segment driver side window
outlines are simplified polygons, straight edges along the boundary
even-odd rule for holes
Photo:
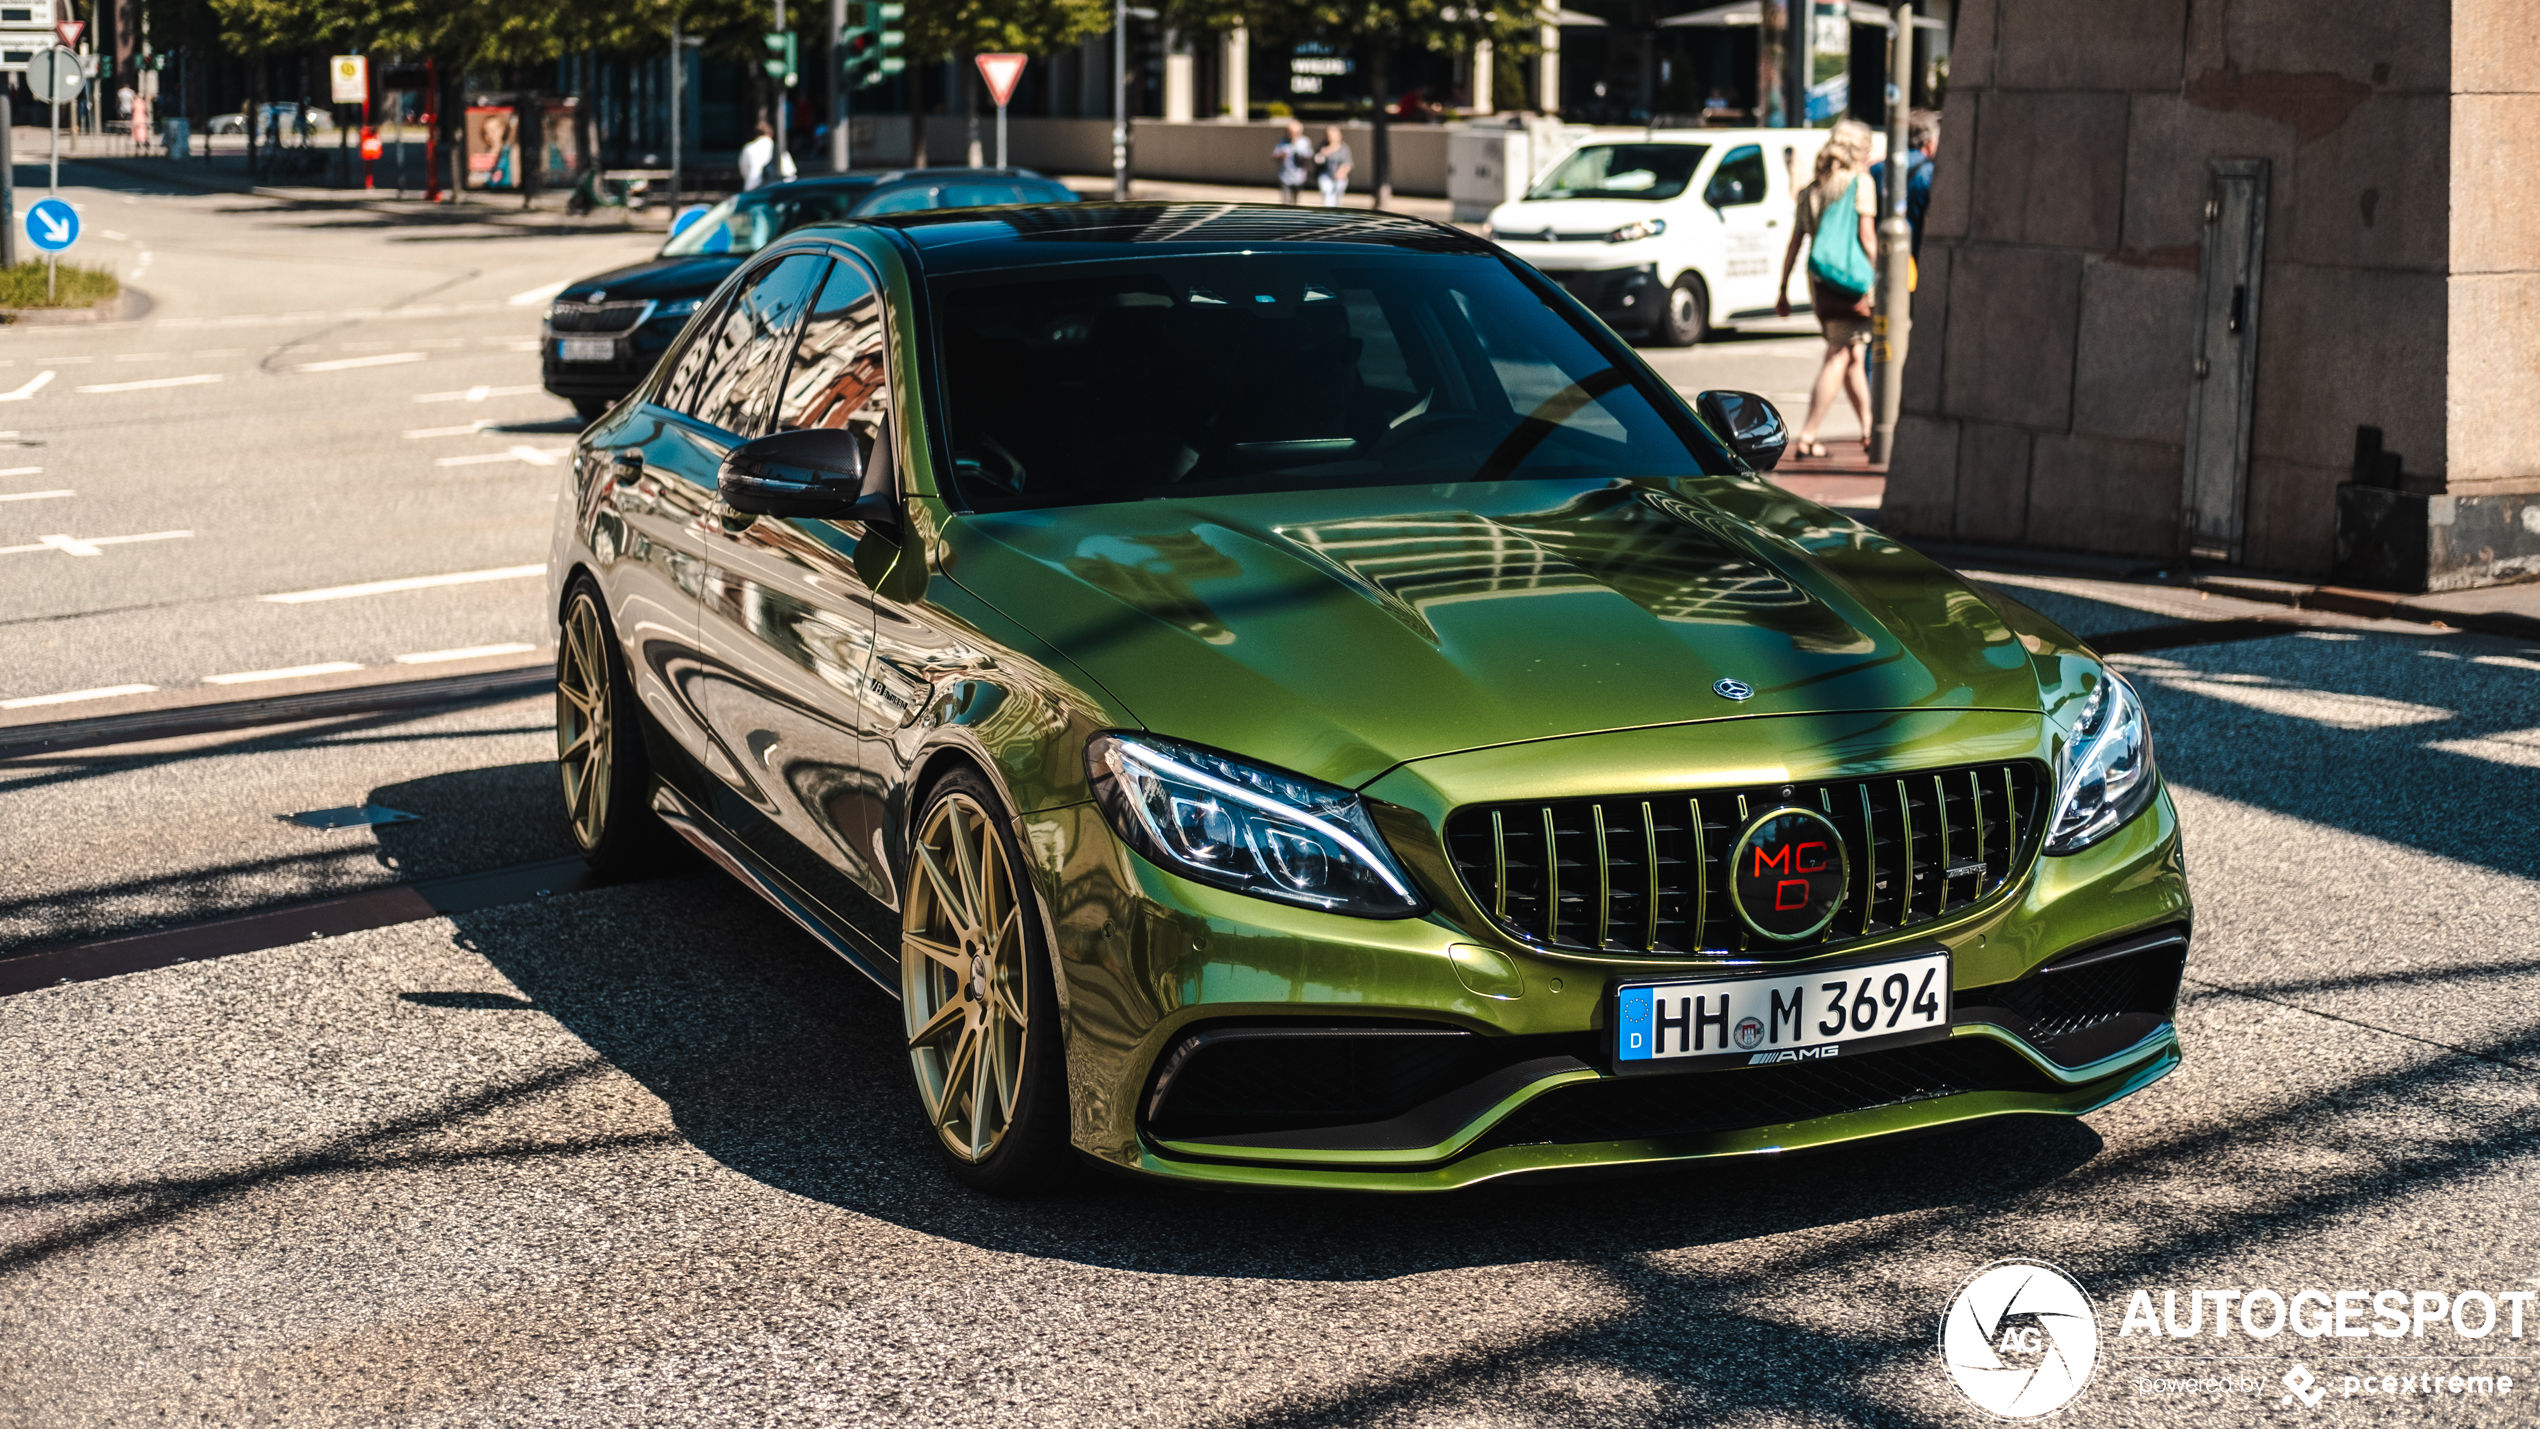
[[[663,404],[745,440],[761,434],[766,428],[794,332],[828,261],[821,255],[797,253],[760,270],[704,324],[698,324],[664,387]]]
[[[1745,145],[1732,150],[1723,158],[1705,189],[1705,202],[1715,208],[1761,203],[1765,200],[1767,176],[1762,150],[1759,146]]]

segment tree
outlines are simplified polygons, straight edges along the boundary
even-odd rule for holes
[[[1395,57],[1404,51],[1461,52],[1486,41],[1502,54],[1521,56],[1539,51],[1542,18],[1532,0],[1503,0],[1499,8],[1479,8],[1452,0],[1167,0],[1159,9],[1168,22],[1194,29],[1221,30],[1242,24],[1259,40],[1278,45],[1316,39],[1350,52],[1366,72],[1374,102],[1370,164],[1377,207],[1391,204],[1389,122],[1392,103],[1391,76]]]

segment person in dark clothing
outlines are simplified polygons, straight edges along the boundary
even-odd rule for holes
[[[1907,216],[1912,235],[1911,250],[1918,259],[1934,172],[1934,159],[1940,127],[1940,114],[1936,111],[1917,109],[1908,114]],[[1882,207],[1887,202],[1886,165],[1883,161],[1870,169]]]

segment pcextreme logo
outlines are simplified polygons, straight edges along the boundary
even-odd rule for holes
[[[2021,1421],[2051,1415],[2072,1401],[2089,1382],[2099,1356],[2100,1333],[2093,1304],[2078,1282],[2055,1265],[2014,1258],[1985,1266],[1962,1286],[1942,1317],[1939,1349],[1953,1381],[1970,1403],[1996,1417]]]

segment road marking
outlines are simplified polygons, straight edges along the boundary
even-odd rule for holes
[[[405,439],[422,439],[474,434],[492,424],[492,419],[479,419],[464,425],[408,430],[402,434]]]
[[[479,402],[490,398],[520,396],[541,393],[545,390],[539,384],[501,387],[479,386],[459,391],[424,394],[417,395],[414,400],[418,402],[435,402],[456,401]]]
[[[66,535],[50,535],[42,537],[34,544],[0,547],[0,554],[14,554],[56,549],[75,556],[92,556],[101,554],[97,547],[172,539],[191,538],[195,533],[189,530],[106,537],[77,538]]]
[[[509,304],[499,300],[447,304],[427,304],[385,309],[353,309],[335,313],[301,312],[278,314],[239,314],[220,317],[186,319],[176,318],[158,320],[146,325],[161,328],[205,328],[288,324],[328,318],[348,319],[361,318],[373,319],[445,316],[479,312],[503,311]]]
[[[101,236],[116,241],[130,241],[127,235],[116,231],[102,228],[98,230]]]
[[[531,644],[515,642],[399,655],[394,657],[397,663],[414,665],[529,652],[539,647]]]
[[[353,662],[335,661],[296,667],[205,676],[203,681],[208,684],[229,685],[289,678],[358,671],[365,667]]]
[[[436,460],[436,466],[451,467],[516,461],[543,467],[557,465],[559,458],[570,451],[571,447],[538,448],[522,445],[516,445],[503,452],[441,458]]]
[[[345,586],[267,595],[259,598],[267,602],[291,604],[544,575],[547,567],[536,564],[433,576],[404,578]]]
[[[0,401],[16,401],[29,400],[40,390],[52,381],[57,374],[49,369],[40,373],[20,387],[9,392],[0,393]]]
[[[52,490],[11,493],[0,493],[0,502],[22,501],[73,497],[77,493],[71,489]]]
[[[138,353],[122,354],[115,356],[113,360],[119,362],[125,362],[149,360],[163,360],[174,355],[170,353],[160,352],[151,352],[147,353]]]
[[[200,349],[194,350],[193,355],[202,356],[239,356],[246,355],[247,350],[242,348],[219,348],[217,349]]]
[[[0,710],[29,708],[128,695],[155,692],[158,687],[146,684],[129,684],[48,695],[0,700]]]
[[[425,361],[427,356],[421,352],[402,352],[298,364],[297,371],[313,373],[377,367]]]
[[[25,466],[27,467],[0,468],[0,477],[38,474],[44,469],[40,466]],[[7,436],[15,437],[15,433],[8,433]]]
[[[555,298],[570,284],[571,279],[553,283],[512,295],[506,301],[507,305],[517,307],[533,306]]]
[[[86,385],[75,388],[75,392],[91,394],[113,393],[219,383],[224,380],[223,374],[195,374],[181,377],[140,380],[129,382]]]

